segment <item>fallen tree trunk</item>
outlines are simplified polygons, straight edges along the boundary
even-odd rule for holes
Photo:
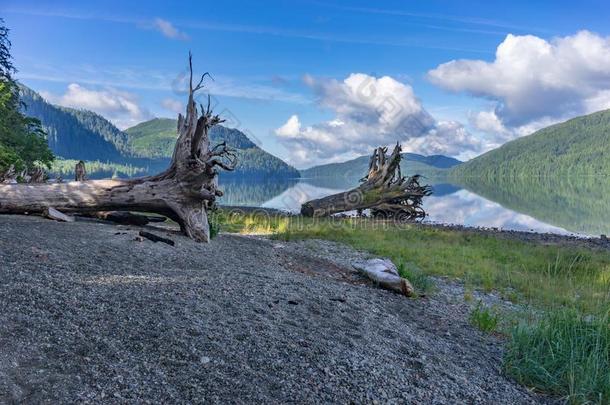
[[[158,216],[154,217],[146,215],[137,214],[126,211],[99,211],[97,212],[80,212],[78,215],[82,217],[93,218],[99,219],[125,225],[145,226],[151,222],[162,222],[166,221],[166,217]],[[75,181],[87,181],[85,163],[81,160],[75,166]],[[61,183],[59,180],[57,183]]]
[[[371,209],[373,215],[395,218],[401,220],[409,220],[425,217],[425,212],[421,207],[424,197],[431,194],[431,187],[419,185],[419,175],[408,178],[402,177],[400,168],[401,148],[398,143],[389,158],[386,154],[388,148],[382,147],[375,149],[370,161],[368,174],[362,180],[359,186],[351,190],[304,203],[301,208],[302,215],[312,217],[328,216],[337,213],[355,210]]]
[[[217,167],[232,171],[236,164],[236,154],[223,143],[211,148],[208,133],[211,127],[222,122],[219,116],[212,113],[209,96],[207,109],[202,106],[200,113],[194,99],[195,92],[203,88],[203,82],[207,73],[203,74],[197,85],[193,85],[192,61],[189,54],[190,77],[188,101],[185,116],[178,114],[178,138],[169,168],[160,174],[133,179],[91,180],[87,181],[49,184],[22,184],[0,185],[0,214],[42,213],[49,206],[63,212],[133,211],[157,213],[168,217],[176,221],[187,236],[199,242],[208,242],[210,233],[206,211],[214,204],[216,197],[223,194],[217,188]]]

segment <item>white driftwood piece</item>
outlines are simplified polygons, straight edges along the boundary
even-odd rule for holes
[[[48,207],[43,210],[43,215],[47,218],[62,222],[74,222],[74,217],[65,214],[60,212],[52,207]]]
[[[352,266],[383,288],[397,292],[407,296],[412,296],[414,292],[414,288],[408,280],[400,276],[396,267],[390,259],[384,259],[377,258],[364,261],[353,262]]]

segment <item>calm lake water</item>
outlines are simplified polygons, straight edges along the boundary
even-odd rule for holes
[[[455,224],[478,227],[493,227],[502,229],[596,236],[610,233],[610,177],[600,177],[550,178],[546,177],[493,180],[475,179],[428,179],[427,183],[433,186],[434,194],[425,200],[424,208],[429,215],[424,222]],[[255,206],[298,212],[302,203],[308,200],[347,190],[357,185],[357,180],[321,178],[316,179],[255,181],[220,178],[220,185],[226,195],[219,202],[224,205]]]

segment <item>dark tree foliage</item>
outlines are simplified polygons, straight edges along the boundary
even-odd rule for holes
[[[20,110],[21,104],[19,99],[18,86],[12,76],[15,71],[10,53],[11,44],[8,38],[9,29],[4,25],[4,21],[0,18],[0,172],[5,171],[10,165],[14,165],[17,170],[21,170],[25,168],[31,168],[37,164],[49,166],[54,158],[47,144],[46,137],[39,120],[27,117]]]
[[[56,106],[48,103],[34,91],[24,86],[20,86],[20,97],[25,104],[24,113],[41,121],[46,132],[49,146],[56,155],[67,159],[113,161],[122,162],[124,156],[129,156],[129,148],[127,135],[101,116],[93,112]]]
[[[16,69],[14,67],[12,63],[12,59],[10,53],[11,42],[8,37],[9,30],[4,24],[4,20],[0,17],[0,78],[4,81],[12,81],[12,73],[15,73]]]

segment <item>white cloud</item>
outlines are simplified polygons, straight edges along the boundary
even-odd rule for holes
[[[184,113],[185,109],[185,108],[184,104],[180,101],[175,99],[170,98],[166,98],[161,101],[161,106],[166,109],[170,111],[178,114],[179,113]]]
[[[165,37],[173,39],[186,40],[190,39],[189,35],[183,32],[178,30],[172,23],[166,20],[157,17],[154,21],[153,25],[156,30],[162,33]]]
[[[86,88],[76,83],[71,83],[63,95],[57,96],[47,92],[42,95],[49,101],[64,106],[79,109],[84,109],[93,111],[103,116],[111,121],[120,129],[125,129],[142,121],[153,117],[150,113],[139,105],[137,97],[130,93],[111,88],[107,88],[103,90],[94,90]]]
[[[296,114],[291,116],[284,125],[275,130],[275,134],[286,147],[290,154],[289,161],[298,166],[337,161],[369,153],[373,147],[393,144],[398,141],[402,142],[403,149],[426,154],[440,154],[457,155],[466,151],[477,151],[481,145],[457,122],[437,122],[422,106],[409,85],[400,82],[388,76],[378,78],[360,73],[353,73],[343,81],[331,80],[318,80],[310,76],[304,76],[304,82],[316,93],[318,105],[333,112],[335,117],[331,120],[304,127]]]
[[[520,36],[508,35],[496,50],[496,56],[493,62],[478,60],[456,60],[445,63],[427,73],[430,80],[441,87],[454,92],[464,92],[494,101],[494,110],[480,113],[472,120],[479,129],[503,136],[509,135],[513,137],[523,135],[529,130],[545,124],[556,122],[581,114],[589,113],[610,107],[610,37],[603,37],[587,31],[581,31],[574,35],[556,38],[550,41],[531,35]]]

